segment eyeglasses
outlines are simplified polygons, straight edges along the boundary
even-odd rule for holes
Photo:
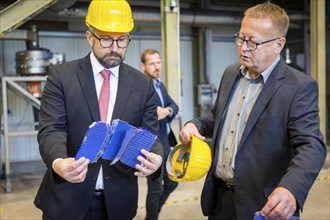
[[[93,32],[89,31],[95,38],[99,40],[101,47],[106,48],[108,48],[112,46],[114,42],[116,42],[118,47],[121,48],[127,48],[131,40],[130,36],[129,35],[125,36],[123,36],[117,39],[113,39],[109,37],[101,38],[96,36]]]
[[[237,46],[241,47],[244,43],[245,41],[247,45],[247,47],[248,47],[250,51],[252,51],[256,50],[258,46],[263,44],[271,42],[282,38],[280,37],[269,40],[260,42],[256,42],[252,40],[247,40],[238,34],[241,34],[239,33],[235,34],[234,36]]]

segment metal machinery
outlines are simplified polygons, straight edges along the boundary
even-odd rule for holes
[[[10,173],[9,142],[9,137],[13,137],[31,135],[36,135],[38,128],[40,101],[42,94],[42,88],[43,82],[45,82],[47,78],[46,74],[47,74],[49,66],[62,63],[65,59],[64,54],[58,53],[53,53],[49,50],[44,48],[40,48],[39,44],[37,27],[32,25],[31,30],[17,30],[12,32],[6,36],[6,39],[14,39],[25,40],[27,50],[17,52],[15,57],[16,65],[16,70],[17,76],[3,76],[2,79],[3,130],[5,153],[5,163],[3,173],[6,180],[6,192],[11,192]],[[32,105],[35,124],[34,130],[17,132],[9,131],[8,120],[8,108],[7,91],[9,88],[15,91],[22,96],[30,101]]]

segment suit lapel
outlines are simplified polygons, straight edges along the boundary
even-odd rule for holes
[[[95,85],[94,76],[89,56],[88,54],[85,58],[81,59],[80,66],[80,68],[76,73],[86,100],[92,116],[94,122],[95,121],[99,121],[100,119],[100,115],[98,106],[98,102]]]
[[[117,95],[113,113],[112,117],[112,121],[114,119],[121,118],[121,114],[122,114],[131,89],[132,83],[132,76],[131,78],[125,64],[123,62],[120,66],[119,73],[119,78]]]
[[[162,107],[166,107],[167,99],[166,93],[166,89],[163,83],[161,81],[160,88],[159,86],[161,93],[162,97],[164,104],[164,106]],[[159,100],[160,106],[162,106],[162,103],[160,98],[158,94],[157,95],[157,99]]]
[[[234,91],[236,86],[235,85],[236,82],[240,73],[239,72],[240,65],[238,63],[237,65],[233,65],[229,67],[228,68],[224,73],[223,78],[222,78],[217,99],[215,103],[217,104],[216,109],[217,109],[215,113],[215,121],[214,128],[216,128],[216,133],[213,134],[214,137],[219,137],[219,132],[221,132],[221,128],[220,123],[223,123],[226,112],[230,98]],[[220,140],[214,140],[216,144]]]
[[[274,94],[281,85],[280,81],[278,80],[284,77],[285,77],[284,70],[286,67],[286,65],[282,59],[281,59],[270,75],[265,84],[252,109],[246,125],[243,133],[241,141],[239,144],[238,149],[240,149],[247,137],[250,133],[253,128],[264,110]]]
[[[157,102],[157,106],[162,106],[162,103],[159,95],[156,88],[155,89],[156,96]],[[159,87],[161,93],[162,93],[163,99],[164,101],[164,97],[163,93],[164,95],[162,88],[162,82]]]
[[[213,141],[211,146],[212,146],[214,152],[214,148],[216,151],[214,155],[218,155],[219,153],[219,147],[217,147],[219,144],[220,139],[220,135],[226,114],[226,112],[230,98],[235,90],[235,84],[237,84],[239,74],[239,69],[240,65],[234,65],[224,73],[224,76],[221,82],[221,85],[219,89],[218,100],[214,103],[217,103],[216,111],[215,116],[216,114],[214,128],[216,128],[215,133],[214,131],[213,137],[217,137],[211,141]],[[218,157],[214,157],[215,160],[213,164],[213,168],[214,170],[218,160]]]
[[[220,89],[222,91],[220,91],[217,103],[217,110],[218,108],[216,115],[221,117],[216,117],[216,119],[214,127],[216,128],[220,128],[220,123],[224,120],[222,120],[226,113],[226,111],[229,99],[233,91],[233,89],[235,82],[237,78],[237,74],[233,73],[232,75],[230,72],[230,77],[228,77],[229,79],[224,80]],[[218,131],[219,132],[220,129],[217,129],[217,133]],[[216,135],[217,138],[218,134],[218,133]]]

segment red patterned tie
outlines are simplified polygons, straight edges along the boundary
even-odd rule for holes
[[[103,122],[107,122],[108,109],[110,97],[110,88],[109,79],[111,72],[112,71],[107,70],[103,70],[100,72],[103,78],[103,81],[100,93],[99,100],[99,105],[101,120]]]

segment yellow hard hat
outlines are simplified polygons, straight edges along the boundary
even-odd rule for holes
[[[199,179],[203,177],[209,170],[211,166],[212,160],[211,150],[207,143],[196,137],[192,136],[191,146],[183,146],[182,143],[178,143],[170,152],[166,162],[166,168],[168,176],[171,180],[179,182],[182,181],[194,181]]]
[[[86,24],[88,27],[91,26],[101,31],[108,32],[128,33],[133,29],[134,23],[132,18],[132,14],[130,6],[126,0],[92,0],[89,6],[86,18]]]

